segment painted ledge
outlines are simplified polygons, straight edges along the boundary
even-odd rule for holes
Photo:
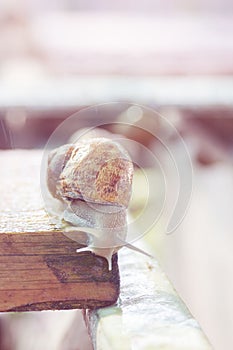
[[[142,255],[124,248],[119,253],[119,263],[121,279],[121,288],[120,297],[117,305],[88,312],[87,318],[95,350],[127,350],[131,349],[136,350],[154,350],[158,349],[181,350],[206,350],[212,348],[200,327],[174,289],[156,260]]]

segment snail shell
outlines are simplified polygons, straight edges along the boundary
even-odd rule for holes
[[[55,198],[66,200],[82,199],[88,202],[103,204],[108,204],[122,206],[127,208],[130,200],[132,183],[133,169],[132,163],[126,151],[117,143],[105,138],[96,138],[78,143],[74,145],[65,145],[55,150],[50,154],[48,166],[48,186],[51,193]]]
[[[118,143],[106,138],[94,138],[71,144],[62,146],[52,151],[49,156],[48,163],[47,180],[48,188],[53,197],[61,201],[64,205],[63,219],[74,226],[90,228],[86,230],[91,236],[89,247],[81,250],[90,250],[97,254],[106,257],[110,264],[112,254],[117,249],[113,248],[119,244],[118,239],[125,239],[127,229],[126,212],[131,196],[133,171],[133,165],[128,154],[124,148]]]

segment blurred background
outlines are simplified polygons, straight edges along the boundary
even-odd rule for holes
[[[182,224],[172,235],[165,235],[162,228],[147,239],[150,249],[157,254],[163,268],[203,329],[215,349],[229,349],[233,347],[233,257],[232,253],[233,239],[232,225],[233,171],[232,167],[233,151],[233,2],[229,0],[164,1],[150,0],[121,0],[117,1],[101,0],[0,0],[0,149],[28,148],[43,148],[50,135],[59,124],[73,113],[93,104],[114,101],[134,102],[154,108],[172,122],[177,128],[187,144],[193,164],[195,186],[191,206]],[[31,326],[31,335],[45,329],[46,321],[57,322],[51,314],[30,314],[18,316],[18,323],[9,316],[0,316],[0,350],[21,349],[35,349],[35,345],[26,346],[18,327]],[[135,133],[133,128],[126,136],[138,141],[148,147],[156,147],[146,133]],[[55,343],[52,330],[47,326],[50,331],[43,336]],[[12,342],[6,342],[4,335],[11,331]],[[172,148],[176,140],[169,134],[169,142]],[[148,122],[141,116],[134,121],[140,120],[141,126]],[[105,118],[112,118],[113,111],[109,110]],[[150,119],[149,128],[157,127]],[[66,349],[80,349],[77,344]],[[51,345],[49,349],[58,349],[57,345]],[[127,122],[127,115],[122,119]]]

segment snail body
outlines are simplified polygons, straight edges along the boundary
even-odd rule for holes
[[[58,200],[62,209],[62,218],[66,224],[66,231],[74,231],[75,228],[87,233],[89,237],[88,246],[77,250],[78,252],[88,250],[105,257],[108,261],[110,269],[111,267],[111,257],[125,239],[127,234],[127,208],[131,197],[133,170],[133,164],[126,150],[119,144],[108,138],[92,138],[90,139],[85,139],[77,143],[64,145],[56,149],[51,152],[48,159],[47,182],[49,191],[53,198]]]

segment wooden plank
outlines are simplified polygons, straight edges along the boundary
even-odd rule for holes
[[[233,102],[233,82],[232,75],[228,76],[166,76],[152,77],[127,76],[127,87],[123,89],[126,77],[116,76],[104,76],[92,77],[88,76],[67,78],[65,81],[48,77],[44,80],[31,82],[23,95],[20,87],[15,87],[13,96],[11,86],[0,80],[0,110],[5,118],[5,111],[9,110],[16,124],[17,112],[23,112],[28,119],[40,120],[35,124],[40,127],[40,134],[44,130],[48,130],[52,133],[51,122],[46,125],[40,123],[46,123],[40,119],[54,119],[56,124],[84,107],[99,103],[99,101],[136,101],[140,104],[153,106],[157,110],[159,106],[166,107],[170,106],[179,108],[186,107],[191,107],[194,111],[198,108],[211,108],[211,106],[217,108],[232,108]],[[32,127],[30,132],[38,136],[37,128],[31,123]],[[18,129],[15,128],[15,134],[20,137]],[[6,122],[11,125],[11,119],[7,118]],[[55,90],[52,88],[48,89],[48,86],[57,86]],[[19,122],[19,127],[23,128],[23,124]],[[138,86],[143,86],[143,93],[142,89],[138,89]],[[25,125],[29,129],[30,122]],[[30,143],[30,139],[28,139],[26,143]]]
[[[117,4],[117,11],[71,11],[55,13],[48,12],[38,16],[30,23],[32,27],[32,33],[39,32],[41,36],[35,37],[34,45],[43,55],[44,60],[40,64],[49,62],[49,67],[53,67],[55,72],[62,74],[66,73],[65,77],[79,75],[129,75],[133,76],[172,75],[177,75],[181,74],[187,76],[192,74],[199,75],[224,75],[233,73],[233,58],[232,41],[233,19],[232,12],[227,5],[226,9],[227,13],[221,10],[213,10],[209,6],[207,12],[200,8],[193,10],[180,9],[171,13],[165,5],[161,12],[161,5],[157,6],[157,2],[151,1],[149,6],[146,5],[137,12],[125,11],[125,1],[120,10]],[[127,90],[128,79],[120,89]],[[92,27],[96,30],[91,35],[88,29]],[[46,88],[46,93],[50,87],[49,83]],[[33,73],[29,78],[33,79]],[[98,101],[103,101],[100,97]],[[63,97],[67,96],[64,92]]]
[[[0,208],[0,311],[22,311],[52,309],[94,308],[113,304],[117,300],[119,292],[119,276],[116,253],[114,256],[112,272],[108,270],[107,260],[88,252],[77,254],[76,249],[82,246],[69,239],[51,224],[47,215],[43,208],[43,202],[40,195],[40,186],[39,182],[41,151],[1,151],[0,156],[0,162],[2,166],[0,174],[0,191],[1,195]]]
[[[206,337],[203,333],[198,323],[193,317],[186,306],[177,294],[165,274],[161,269],[156,259],[152,259],[135,252],[123,248],[119,253],[119,263],[121,278],[121,289],[118,305],[87,312],[86,316],[88,324],[95,350],[106,350],[110,349],[115,350],[121,349],[128,350],[132,349],[139,350],[155,349],[184,350],[208,350],[212,349]]]

